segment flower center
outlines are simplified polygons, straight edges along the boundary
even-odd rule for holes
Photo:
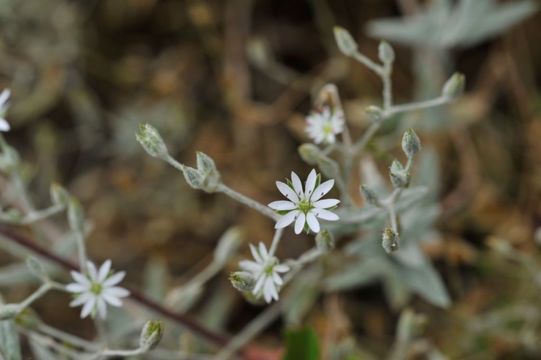
[[[322,129],[323,133],[329,135],[334,133],[333,127],[331,122],[326,122],[325,124],[324,122]]]
[[[305,214],[309,212],[313,207],[312,203],[309,200],[303,199],[302,200],[298,202],[298,209]]]
[[[102,285],[98,283],[92,283],[91,287],[90,288],[90,292],[91,292],[96,295],[100,295],[102,291]]]
[[[274,267],[277,263],[277,259],[276,258],[272,258],[268,260],[263,270],[266,275],[272,275]]]

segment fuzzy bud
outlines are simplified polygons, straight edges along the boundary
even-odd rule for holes
[[[53,204],[57,205],[66,206],[68,205],[70,196],[67,190],[58,184],[54,183],[50,185],[50,196],[53,203]]]
[[[372,106],[368,106],[365,110],[365,112],[369,120],[374,123],[381,121],[384,117],[384,113],[382,109],[376,106],[370,105]]]
[[[247,292],[252,291],[255,285],[256,278],[250,273],[243,271],[238,271],[230,274],[229,279],[233,287],[238,290],[243,292]]]
[[[405,188],[409,186],[410,176],[406,170],[403,166],[398,160],[394,160],[390,168],[390,176],[391,182],[394,188]]]
[[[316,235],[315,242],[316,240],[316,245],[319,250],[323,252],[327,252],[332,250],[335,246],[335,240],[333,235],[327,230],[322,230]]]
[[[421,149],[421,143],[419,138],[413,129],[408,129],[404,134],[402,140],[402,148],[404,152],[408,158],[413,158],[416,153]]]
[[[141,332],[139,344],[141,349],[151,350],[157,346],[161,340],[163,336],[164,330],[164,325],[163,321],[153,320],[149,320],[151,321],[146,322]]]
[[[350,33],[345,29],[338,26],[334,26],[334,32],[335,40],[340,50],[344,55],[348,56],[352,56],[357,53],[358,46],[356,42]]]
[[[382,246],[385,251],[389,254],[399,249],[399,238],[398,234],[393,231],[392,229],[388,228],[386,228],[383,233],[382,238]]]
[[[136,134],[136,139],[150,156],[156,157],[165,159],[168,155],[168,151],[166,146],[158,131],[154,127],[149,124],[140,124],[139,130]]]
[[[312,165],[316,164],[318,160],[321,156],[321,151],[316,145],[308,143],[306,143],[299,146],[298,151],[298,152],[301,157],[307,164]]]
[[[389,43],[385,41],[381,41],[379,45],[378,50],[379,59],[385,64],[391,64],[395,59],[395,54],[393,49]]]
[[[443,87],[442,92],[442,96],[450,100],[453,100],[462,95],[464,91],[465,83],[465,76],[460,73],[454,73],[446,82]]]

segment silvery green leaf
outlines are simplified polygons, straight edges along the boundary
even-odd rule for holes
[[[422,200],[428,193],[428,188],[421,186],[412,188],[404,189],[400,197],[396,203],[395,207],[398,212],[403,212],[408,210],[416,204],[422,201]]]
[[[214,252],[214,258],[216,262],[224,266],[227,262],[237,251],[243,240],[242,235],[242,230],[238,227],[231,227],[223,234],[219,240]]]
[[[438,272],[434,269],[430,263],[426,262],[423,267],[416,267],[414,268],[405,266],[397,265],[403,281],[411,290],[433,305],[445,308],[449,306],[451,302],[445,286]]]
[[[366,157],[361,160],[360,164],[361,166],[362,182],[371,188],[376,195],[381,198],[385,196],[388,192],[384,178],[380,171],[378,169],[373,159]]]
[[[392,308],[397,309],[403,307],[411,297],[411,291],[405,283],[402,275],[400,271],[395,267],[396,262],[392,261],[389,261],[389,265],[385,268],[385,272],[382,278],[382,283],[384,292],[387,300],[390,304]]]
[[[302,324],[304,318],[312,308],[317,299],[319,292],[322,274],[322,267],[314,267],[302,272],[299,277],[300,281],[294,281],[291,285],[287,295],[287,306],[284,307],[286,323],[296,325]]]
[[[16,328],[14,322],[10,320],[0,321],[0,355],[6,360],[22,360],[19,336]]]
[[[33,275],[41,279],[46,278],[47,274],[42,264],[39,260],[32,256],[28,256],[26,260],[26,265]]]
[[[196,158],[197,168],[200,173],[204,176],[217,171],[215,163],[213,159],[204,153],[198,151],[196,154]]]
[[[150,297],[156,300],[163,299],[166,293],[167,284],[168,276],[168,270],[166,262],[159,258],[153,257],[146,263],[143,275],[143,285],[144,293]]]
[[[36,360],[58,360],[58,356],[51,351],[45,346],[43,345],[39,342],[31,338],[30,338],[29,342],[33,355]]]
[[[344,267],[335,273],[326,278],[323,285],[325,290],[330,292],[351,289],[371,284],[381,278],[386,271],[387,261],[375,258],[364,258],[358,262],[348,266]]]
[[[27,266],[23,263],[13,263],[0,268],[0,286],[13,286],[17,284],[33,284],[38,283],[39,280],[29,271]]]
[[[80,233],[84,233],[85,218],[84,211],[79,201],[75,197],[71,197],[69,201],[68,208],[68,219],[69,225],[72,230]]]

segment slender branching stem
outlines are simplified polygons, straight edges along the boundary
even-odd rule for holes
[[[240,193],[230,188],[223,183],[218,186],[217,190],[223,193],[233,199],[249,207],[274,220],[278,220],[278,215],[274,211],[268,207]]]

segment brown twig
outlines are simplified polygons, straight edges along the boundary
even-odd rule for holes
[[[220,346],[226,345],[230,339],[226,336],[215,332],[205,327],[193,319],[183,314],[177,313],[148,298],[138,290],[132,288],[126,287],[130,292],[130,298],[135,302],[149,309],[190,330],[210,342]],[[29,250],[33,253],[68,270],[79,270],[79,267],[74,263],[62,257],[51,252],[47,249],[37,244],[28,238],[14,231],[10,228],[0,224],[0,234],[6,238]]]

